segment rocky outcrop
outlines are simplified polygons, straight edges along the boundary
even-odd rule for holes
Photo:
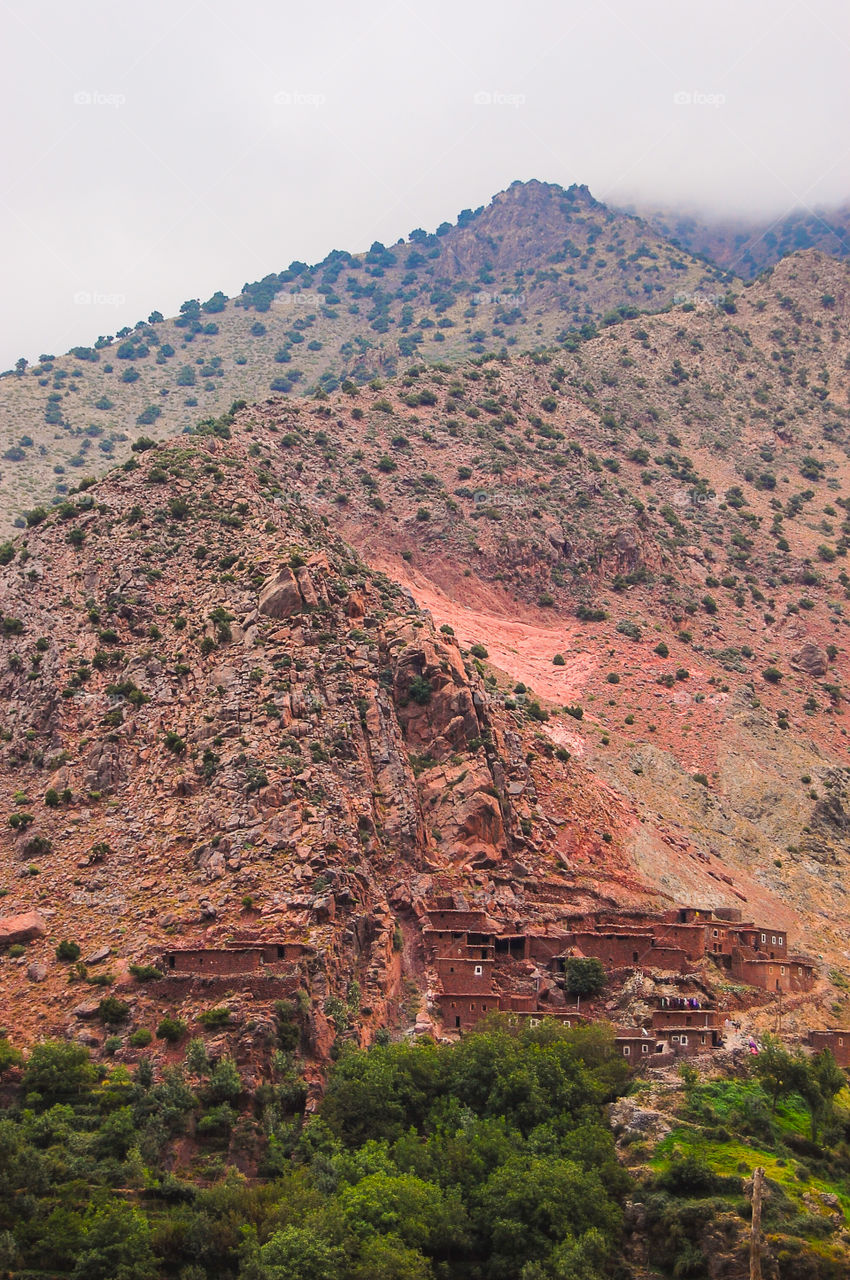
[[[126,779],[126,772],[122,764],[120,746],[117,741],[108,740],[99,742],[92,746],[86,757],[87,772],[86,777],[86,785],[89,790],[100,792],[111,792]]]
[[[259,600],[259,611],[269,617],[280,619],[288,618],[302,611],[306,605],[293,571],[284,565],[275,576],[266,582],[261,590]]]
[[[438,760],[444,760],[480,735],[480,726],[473,694],[457,644],[439,643],[433,636],[426,636],[409,626],[396,631],[397,639],[392,642],[392,669],[394,698],[405,737],[411,748]]]
[[[798,650],[792,653],[790,661],[793,667],[816,679],[821,679],[826,675],[828,668],[828,657],[824,650],[811,640],[806,640]]]
[[[316,609],[327,598],[321,581],[317,586],[318,576],[329,568],[326,557],[320,554],[313,558],[309,567],[304,564],[295,564],[295,568],[285,565],[266,581],[260,591],[258,606],[260,613],[268,617],[282,620],[304,612]]]

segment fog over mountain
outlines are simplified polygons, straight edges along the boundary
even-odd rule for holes
[[[0,365],[89,341],[157,310],[172,315],[185,297],[238,291],[243,282],[283,268],[293,257],[316,262],[332,249],[365,250],[376,237],[389,244],[416,226],[431,230],[464,208],[476,208],[517,178],[586,184],[605,203],[677,204],[686,201],[703,211],[777,216],[792,208],[839,203],[850,190],[845,132],[850,93],[846,68],[850,15],[840,0],[818,0],[807,6],[720,2],[704,8],[614,0],[598,5],[535,0],[521,11],[503,0],[427,6],[331,3],[279,10],[250,0],[235,13],[224,3],[152,0],[141,12],[88,0],[71,7],[45,0],[4,11],[6,147],[0,227],[6,252]]]

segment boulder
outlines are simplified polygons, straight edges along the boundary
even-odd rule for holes
[[[83,1020],[91,1019],[97,1016],[99,1005],[99,1001],[88,1001],[75,1006],[72,1011],[72,1015],[77,1018]]]
[[[266,616],[278,619],[284,619],[301,612],[305,606],[295,576],[288,567],[284,566],[264,584],[259,597],[259,611]]]
[[[828,660],[826,652],[812,641],[807,639],[802,645],[791,657],[791,665],[795,668],[816,679],[821,679],[826,675],[828,667]]]
[[[27,968],[27,976],[30,981],[36,982],[40,982],[46,979],[48,971],[46,965],[37,961],[30,964]]]
[[[319,600],[312,580],[306,566],[301,566],[296,571],[297,585],[304,602],[310,608],[314,608],[318,606]]]
[[[0,917],[0,947],[29,942],[45,934],[47,926],[42,917],[36,912],[29,912],[14,916]]]
[[[365,615],[365,601],[362,592],[358,591],[354,591],[349,596],[346,603],[346,614],[349,619],[353,620],[362,619]]]

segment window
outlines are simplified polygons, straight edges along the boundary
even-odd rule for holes
[[[773,972],[773,967],[772,965],[768,967],[768,971],[772,976]]]
[[[483,965],[477,964],[474,969],[475,976],[481,976],[483,973]]]
[[[671,1041],[674,1043],[678,1044],[679,1042],[679,1037],[676,1033],[671,1036]]]
[[[717,929],[712,930],[712,936],[716,938],[720,935]]]
[[[688,1039],[687,1035],[682,1034],[680,1038],[680,1044],[685,1045],[688,1043]]]
[[[771,939],[772,945],[776,945],[777,940],[775,935],[773,935]]]
[[[641,1051],[644,1055],[649,1053],[649,1044],[641,1044]]]
[[[780,974],[783,975],[785,974],[785,966],[780,966]]]
[[[839,1037],[838,1042],[839,1046],[843,1047],[844,1042],[843,1037]]]
[[[623,1056],[629,1056],[630,1054],[630,1048],[628,1045],[624,1046],[623,1047]]]
[[[766,936],[763,932],[761,935],[761,942],[764,943],[766,942]]]
[[[529,1019],[529,1024],[531,1027],[535,1027],[539,1025],[539,1019],[534,1017]]]
[[[781,935],[777,938],[778,945],[782,945],[783,943],[783,939]]]

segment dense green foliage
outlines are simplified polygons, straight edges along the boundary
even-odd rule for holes
[[[850,1114],[834,1096],[847,1081],[828,1052],[811,1057],[787,1050],[769,1037],[744,1078],[701,1078],[693,1068],[683,1067],[684,1097],[678,1124],[654,1150],[639,1151],[641,1143],[633,1144],[635,1158],[649,1157],[649,1169],[635,1198],[643,1203],[641,1229],[655,1266],[666,1276],[707,1280],[712,1274],[746,1274],[749,1233],[748,1181],[757,1165],[764,1169],[766,1191],[762,1220],[763,1240],[782,1280],[842,1280],[850,1271],[850,1260],[844,1228],[850,1208]],[[811,1132],[816,1122],[820,1140],[813,1142]],[[719,1252],[737,1261],[723,1264]]]
[[[566,1031],[554,1025],[519,1031],[496,1020],[452,1048],[422,1041],[343,1050],[332,1071],[320,1114],[306,1119],[291,1053],[279,1049],[275,1058],[276,1083],[263,1085],[249,1098],[233,1061],[210,1062],[201,1040],[190,1041],[183,1065],[158,1071],[144,1058],[134,1070],[93,1064],[80,1046],[48,1042],[34,1048],[22,1069],[10,1050],[0,1113],[0,1270],[93,1280],[205,1280],[206,1276],[250,1280],[595,1280],[614,1275],[626,1176],[618,1164],[601,1106],[621,1090],[625,1067],[601,1028]]]

